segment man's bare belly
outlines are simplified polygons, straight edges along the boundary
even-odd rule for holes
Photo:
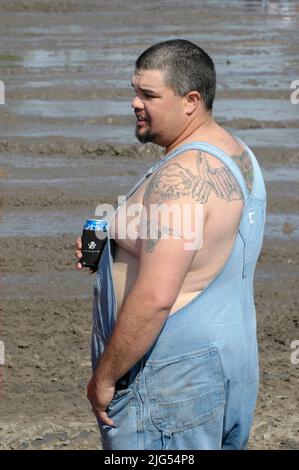
[[[115,244],[114,260],[112,268],[112,272],[115,290],[117,305],[117,315],[119,311],[123,301],[126,296],[132,289],[138,273],[138,259],[119,245]],[[185,288],[181,290],[175,302],[170,311],[170,315],[174,313],[189,303],[200,291],[187,291],[185,285]]]

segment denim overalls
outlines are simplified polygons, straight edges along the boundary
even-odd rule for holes
[[[151,350],[132,368],[127,388],[117,391],[107,410],[116,427],[99,424],[104,449],[118,450],[145,449],[152,450],[241,449],[246,446],[254,413],[258,387],[258,356],[253,283],[255,266],[262,246],[266,203],[266,193],[261,170],[251,150],[241,142],[250,154],[254,171],[254,180],[251,195],[248,191],[238,166],[221,150],[207,143],[196,142],[191,144],[185,144],[166,156],[151,168],[126,196],[126,201],[147,177],[172,158],[185,151],[196,150],[210,153],[225,164],[234,176],[242,191],[244,199],[244,207],[233,249],[223,268],[204,290],[185,306],[169,317]],[[114,241],[109,239],[101,258],[95,282],[93,318],[92,355],[93,369],[110,336],[115,322],[116,304],[112,275],[113,251]]]

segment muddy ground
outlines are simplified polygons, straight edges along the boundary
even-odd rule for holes
[[[90,341],[93,276],[75,271],[74,243],[84,221],[101,201],[113,202],[130,187],[150,164],[162,154],[152,145],[142,146],[135,142],[130,107],[130,77],[136,56],[147,46],[162,39],[181,37],[197,42],[215,58],[218,74],[218,120],[252,146],[264,170],[268,193],[268,213],[264,247],[257,268],[255,287],[260,355],[260,372],[261,384],[254,424],[249,444],[249,449],[295,449],[299,447],[298,383],[299,365],[291,362],[291,342],[299,340],[298,315],[298,248],[299,226],[297,185],[299,172],[299,107],[290,102],[290,83],[298,78],[298,40],[299,14],[297,2],[226,1],[222,3],[201,1],[92,1],[0,0],[0,78],[6,85],[6,105],[0,105],[1,258],[1,305],[0,338],[5,344],[5,365],[2,369],[0,409],[0,449],[100,449],[101,445],[94,417],[85,396],[85,387],[90,374]]]

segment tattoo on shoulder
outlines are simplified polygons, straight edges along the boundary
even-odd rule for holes
[[[199,203],[204,204],[207,202],[211,193],[215,194],[220,198],[229,202],[235,200],[243,200],[242,193],[238,184],[233,176],[225,165],[218,168],[214,168],[209,165],[207,158],[204,152],[198,152],[196,158],[197,170],[193,172],[187,168],[178,163],[171,163],[159,170],[149,183],[146,189],[144,196],[145,202],[150,196],[154,203],[161,203],[171,200],[175,200],[183,196],[193,197]]]
[[[253,180],[254,176],[253,171],[253,167],[251,159],[247,151],[245,150],[244,150],[241,155],[231,155],[231,157],[239,167],[245,181],[248,191],[251,192],[252,190]]]

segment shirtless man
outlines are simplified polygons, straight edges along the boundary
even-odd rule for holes
[[[240,449],[246,446],[254,411],[258,385],[258,363],[253,286],[254,269],[262,244],[266,198],[263,180],[257,161],[248,147],[217,124],[212,115],[216,81],[214,65],[210,57],[196,45],[184,40],[170,40],[155,45],[145,51],[137,60],[132,82],[135,94],[132,104],[136,117],[136,136],[143,143],[152,142],[165,148],[166,157],[143,178],[124,204],[118,208],[111,222],[110,237],[101,259],[95,285],[93,344],[93,374],[88,385],[88,397],[98,420],[104,449]],[[163,218],[160,212],[151,212],[152,207],[161,208],[161,204],[170,213],[175,204],[178,217]],[[120,226],[133,227],[138,236],[120,236]],[[133,204],[140,204],[143,209],[139,218],[128,215]],[[77,242],[77,268],[81,269],[81,238]],[[197,235],[196,243],[190,244],[190,233]],[[126,375],[127,382],[119,381]]]

